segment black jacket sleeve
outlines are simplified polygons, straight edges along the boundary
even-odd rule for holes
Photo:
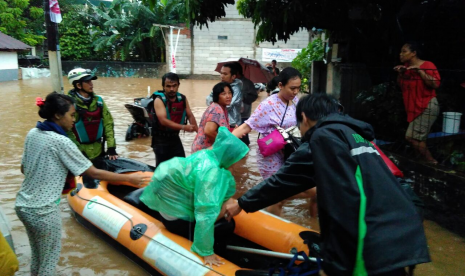
[[[254,212],[266,207],[272,205],[308,189],[315,187],[315,183],[313,177],[314,173],[312,156],[308,143],[303,143],[286,161],[282,167],[272,176],[251,189],[248,192],[238,199],[239,206],[246,212]]]
[[[350,155],[349,147],[334,137],[335,135],[324,129],[314,134],[310,143],[315,159],[319,161],[314,165],[317,172],[316,179],[318,183],[318,208],[320,224],[320,228],[324,242],[321,244],[322,256],[325,261],[323,265],[323,270],[329,275],[352,275],[356,261],[357,251],[357,242],[360,238],[362,242],[365,232],[361,237],[359,215],[361,207],[361,197],[356,178],[357,164]]]

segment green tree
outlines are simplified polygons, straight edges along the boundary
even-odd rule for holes
[[[183,12],[179,13],[183,16],[179,18],[188,25],[191,23],[201,26],[206,25],[208,28],[208,22],[213,22],[218,19],[225,16],[225,6],[228,4],[234,4],[236,0],[186,0],[182,1],[177,1],[182,3]],[[142,0],[143,4],[148,6],[151,10],[154,10],[156,6],[161,5],[167,6],[171,0]]]
[[[0,0],[0,31],[21,41],[31,46],[35,46],[42,43],[45,38],[43,34],[45,30],[43,26],[44,18],[44,12],[40,5],[38,6],[31,5],[29,0]]]
[[[59,25],[61,55],[64,60],[87,60],[92,59],[93,51],[92,43],[89,26],[89,20],[86,20],[85,16],[80,14],[77,6],[76,9],[63,15],[63,21]]]
[[[118,59],[124,61],[137,59],[147,61],[164,61],[165,43],[163,33],[159,27],[152,26],[153,24],[174,25],[185,22],[184,1],[180,0],[174,0],[158,1],[156,5],[152,6],[146,6],[142,3],[138,2],[132,2],[128,0],[115,0],[109,8],[101,7],[93,7],[95,13],[100,25],[95,27],[93,36],[96,38],[93,44],[95,51],[104,51],[110,48],[114,59]]]
[[[310,78],[311,74],[311,68],[313,61],[319,61],[323,60],[324,54],[324,44],[321,38],[316,38],[308,44],[308,46],[301,51],[292,62],[292,66],[301,72],[303,77],[301,91],[308,91],[308,82]]]
[[[238,7],[240,14],[251,19],[257,28],[257,41],[266,41],[275,42],[279,40],[287,41],[291,35],[297,32],[302,28],[310,30],[314,27],[326,29],[342,33],[361,34],[365,36],[375,36],[379,37],[384,35],[388,27],[400,12],[401,8],[409,2],[414,1],[396,0],[389,1],[383,0],[318,0],[314,1],[302,0],[290,0],[286,1],[278,0],[238,0]]]

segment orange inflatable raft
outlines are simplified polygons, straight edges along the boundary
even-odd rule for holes
[[[135,207],[136,203],[128,203],[126,198],[138,198],[142,192],[140,188],[127,183],[108,183],[102,180],[96,188],[86,188],[82,183],[82,178],[77,177],[77,188],[68,195],[68,202],[75,216],[79,222],[115,247],[153,275],[170,275],[174,276],[185,275],[193,276],[208,275],[269,275],[269,266],[276,266],[278,262],[287,265],[290,261],[276,256],[275,252],[288,253],[302,251],[309,255],[309,237],[316,237],[317,233],[294,223],[261,211],[248,214],[244,212],[235,217],[234,241],[238,241],[227,248],[232,252],[226,256],[222,256],[226,264],[216,267],[210,268],[204,265],[204,259],[190,250],[192,242],[167,231],[162,223],[150,215],[150,209],[139,206]],[[238,245],[234,250],[246,249],[257,250],[261,254],[234,251],[230,249]],[[153,172],[143,172],[151,176]]]

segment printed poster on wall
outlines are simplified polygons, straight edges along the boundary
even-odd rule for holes
[[[270,61],[275,60],[278,62],[292,62],[292,61],[302,49],[276,49],[262,48],[262,61],[268,62],[267,61],[272,62]]]

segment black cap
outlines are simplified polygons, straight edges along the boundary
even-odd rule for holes
[[[83,77],[79,80],[81,81],[83,81],[96,80],[97,78],[97,76],[91,75]]]

